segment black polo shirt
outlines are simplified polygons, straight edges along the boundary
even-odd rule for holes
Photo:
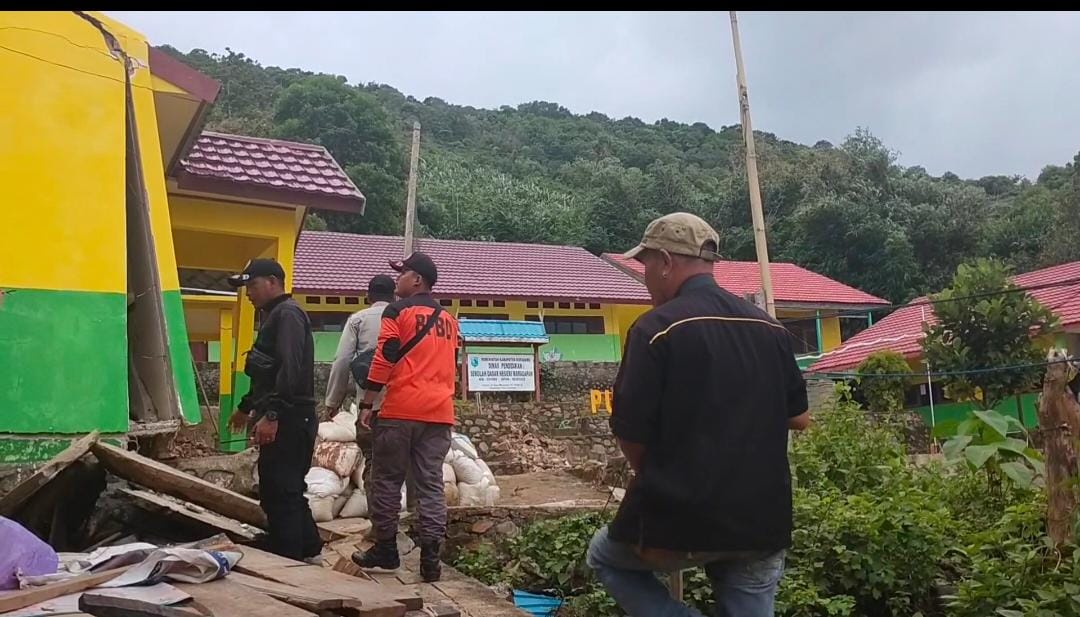
[[[630,330],[614,390],[611,428],[618,438],[646,446],[642,470],[629,489],[610,530],[612,539],[640,546],[681,551],[778,550],[790,546],[792,523],[791,486],[787,450],[787,420],[808,410],[806,387],[786,329],[760,309],[720,288],[709,274],[689,278],[675,299],[644,314]]]

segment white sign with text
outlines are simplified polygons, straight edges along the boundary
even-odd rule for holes
[[[507,391],[530,392],[535,391],[535,365],[534,356],[519,354],[469,354],[467,363],[468,371],[468,391]]]

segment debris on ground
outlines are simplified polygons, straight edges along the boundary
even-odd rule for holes
[[[16,590],[0,593],[0,613],[5,617],[74,614],[102,616],[191,617],[332,617],[484,617],[524,615],[503,597],[447,566],[438,586],[422,583],[419,573],[419,548],[404,535],[398,540],[404,558],[402,570],[375,575],[354,566],[351,553],[370,547],[368,518],[340,518],[318,524],[325,545],[321,566],[287,559],[255,548],[264,538],[265,517],[256,501],[155,460],[101,441],[94,435],[78,441],[10,492],[20,499],[0,499],[11,512],[11,532],[44,539],[56,536],[72,548],[61,551],[35,540],[34,547],[48,546],[44,561],[36,551],[6,551],[0,565],[14,573]],[[321,459],[340,482],[338,473],[349,472],[344,484],[363,479],[363,456],[351,462],[352,453],[326,448]],[[484,463],[457,452],[479,470],[483,482],[495,479]],[[63,515],[69,509],[82,517],[74,522]],[[85,481],[85,473],[99,474],[101,480]],[[26,544],[4,539],[7,549]],[[37,527],[24,523],[29,515]],[[10,519],[0,518],[0,527]]]

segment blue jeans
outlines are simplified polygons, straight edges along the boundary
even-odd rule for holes
[[[671,571],[703,566],[711,581],[718,617],[772,617],[774,613],[774,599],[784,565],[784,550],[770,554],[683,554],[681,559],[664,561],[663,569]],[[633,546],[611,540],[608,535],[608,528],[604,527],[597,532],[590,544],[586,562],[622,609],[632,617],[703,617],[700,612],[672,598],[669,592],[656,576],[657,564],[642,558]]]

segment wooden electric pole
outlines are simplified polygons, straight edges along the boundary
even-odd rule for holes
[[[736,11],[729,11],[737,74],[737,83],[740,107],[741,123],[745,143],[747,175],[756,250],[766,311],[772,316],[776,316],[762,203],[758,174],[756,150],[751,121],[745,74],[742,57],[740,40],[736,15]]]
[[[418,121],[413,121],[412,140],[408,181],[404,237],[404,257],[406,258],[413,253],[416,203],[416,195],[421,125]]]

